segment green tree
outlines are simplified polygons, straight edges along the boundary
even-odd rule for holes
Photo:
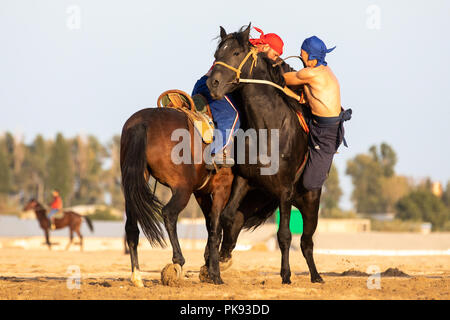
[[[45,193],[45,188],[47,173],[48,148],[47,143],[41,135],[37,135],[31,145],[27,146],[25,152],[25,158],[21,172],[22,189],[25,193],[25,198],[37,198],[41,202],[45,201],[44,195]]]
[[[441,199],[437,197],[430,191],[422,189],[415,190],[399,200],[396,206],[396,217],[403,220],[409,220],[431,222],[433,230],[438,230],[442,228],[447,220],[450,218],[450,209],[445,205]]]
[[[382,143],[379,148],[375,145],[370,147],[368,154],[361,154],[352,159],[347,162],[347,167],[346,174],[351,176],[354,187],[352,194],[352,199],[355,203],[357,212],[370,213],[384,213],[391,209],[393,201],[391,195],[387,195],[383,190],[385,186],[399,186],[398,180],[394,179],[395,175],[394,167],[397,161],[397,157],[393,148],[386,143]]]
[[[389,177],[382,177],[381,180],[382,192],[382,196],[385,201],[386,207],[386,212],[395,212],[395,206],[399,199],[408,194],[412,189],[412,185],[410,181],[409,181],[407,177],[403,176],[393,175]]]
[[[112,206],[121,210],[124,210],[124,199],[121,187],[121,180],[120,157],[120,136],[116,134],[112,139],[108,145],[108,153],[110,161],[110,165],[109,169],[104,172],[103,179],[106,189],[109,194],[111,201]]]
[[[333,210],[339,209],[339,202],[342,195],[342,190],[340,187],[338,169],[332,164],[327,180],[325,182],[322,194],[321,199],[322,214],[325,216],[329,214]]]
[[[12,190],[12,169],[10,168],[6,142],[4,138],[0,138],[0,210],[3,211],[8,208],[8,196]]]
[[[3,139],[1,140],[0,141],[0,193],[6,195],[11,192],[12,186],[12,171],[9,165],[8,156],[7,154],[5,141]]]
[[[361,213],[376,213],[385,212],[386,204],[382,196],[382,187],[381,178],[383,175],[383,169],[378,161],[374,160],[372,156],[364,154],[360,154],[347,162],[346,174],[351,176],[354,188],[351,197],[355,204],[356,210]]]
[[[374,145],[369,148],[369,154],[372,156],[373,160],[380,164],[383,170],[383,177],[392,177],[395,173],[394,168],[397,162],[397,157],[395,151],[388,144],[383,142],[380,146],[380,148]]]
[[[72,157],[74,161],[74,169],[75,187],[73,200],[73,204],[97,204],[103,202],[103,195],[104,185],[102,185],[102,177],[103,171],[102,167],[103,159],[106,155],[106,151],[103,145],[93,136],[89,136],[86,138],[79,136],[72,141]]]
[[[59,190],[64,201],[64,205],[67,206],[70,202],[73,190],[73,185],[74,181],[71,155],[69,145],[61,133],[58,133],[55,141],[50,150],[50,154],[47,166],[48,168],[48,185],[49,189],[55,188]]]
[[[9,193],[13,193],[16,192],[15,178],[14,173],[14,139],[13,135],[9,132],[6,132],[2,138],[1,139],[1,143],[3,150],[3,154],[4,160],[2,161],[5,161],[8,168],[8,190]],[[5,171],[6,173],[6,168]]]
[[[446,186],[443,192],[442,199],[444,203],[447,207],[450,207],[450,181],[448,181]]]

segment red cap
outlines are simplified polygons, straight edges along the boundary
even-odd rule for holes
[[[254,45],[267,44],[280,55],[282,55],[283,51],[284,44],[282,40],[278,35],[274,33],[264,34],[264,32],[260,29],[256,27],[253,28],[261,34],[261,35],[259,39],[250,39],[249,41]]]

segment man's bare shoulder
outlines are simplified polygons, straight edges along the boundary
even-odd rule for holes
[[[297,77],[301,79],[305,79],[314,77],[316,74],[314,69],[310,67],[307,67],[302,69],[297,72]]]

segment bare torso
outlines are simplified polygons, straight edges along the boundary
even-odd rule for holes
[[[305,93],[313,114],[322,117],[335,117],[339,115],[341,111],[340,90],[339,82],[331,69],[327,66],[320,65],[319,67],[309,68],[309,72],[312,76],[306,84],[305,82]]]

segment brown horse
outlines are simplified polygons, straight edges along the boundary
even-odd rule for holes
[[[130,253],[132,274],[131,279],[134,285],[142,287],[143,285],[139,270],[137,250],[139,235],[138,223],[151,244],[165,245],[163,224],[168,235],[173,251],[173,259],[174,267],[180,271],[185,262],[178,239],[176,226],[178,215],[186,206],[193,193],[205,216],[208,233],[208,240],[205,250],[205,264],[208,269],[209,280],[216,284],[223,284],[220,274],[218,250],[221,238],[221,233],[219,223],[219,216],[228,201],[233,179],[233,175],[230,168],[222,168],[213,176],[205,167],[204,161],[193,161],[199,156],[203,159],[202,154],[207,146],[202,140],[185,113],[172,108],[147,108],[137,112],[128,119],[124,125],[121,136],[121,144],[120,157],[123,189],[125,198],[126,222],[125,230]],[[165,206],[156,198],[154,190],[150,190],[149,181],[150,176],[154,177],[156,181],[170,188],[173,196]],[[187,134],[187,139],[190,144],[188,151],[183,150],[183,159],[190,160],[177,163],[173,158],[173,152],[180,140],[171,136],[179,129]],[[176,273],[181,276],[181,272]]]
[[[72,211],[64,211],[64,216],[61,218],[55,220],[55,229],[61,229],[69,226],[70,232],[70,240],[65,249],[68,250],[73,240],[73,232],[76,232],[80,240],[80,250],[83,251],[83,238],[80,232],[80,228],[83,217],[92,233],[94,231],[92,221],[86,216],[82,216],[79,214]],[[51,243],[49,239],[49,233],[51,224],[47,216],[47,211],[36,199],[31,199],[25,206],[23,210],[25,211],[30,210],[34,210],[37,218],[39,222],[40,226],[44,231],[47,245],[51,250]]]

